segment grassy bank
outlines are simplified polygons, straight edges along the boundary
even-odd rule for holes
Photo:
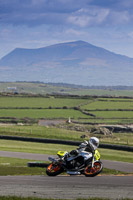
[[[18,136],[25,137],[30,137],[45,138],[54,139],[69,140],[82,141],[84,140],[80,137],[85,134],[86,134],[88,138],[85,139],[87,139],[92,136],[94,135],[90,133],[89,133],[92,127],[92,125],[89,126],[89,125],[81,127],[78,127],[74,128],[74,125],[62,125],[67,129],[54,127],[42,126],[35,125],[31,126],[27,126],[9,125],[11,126],[4,125],[6,126],[2,125],[4,126],[0,126],[0,135]],[[100,143],[106,143],[113,144],[126,145],[133,146],[133,133],[113,133],[113,135],[112,136],[96,135],[99,137],[100,141]],[[68,130],[70,129],[76,129],[74,130]],[[82,132],[80,131],[81,129],[82,131]]]
[[[45,138],[54,139],[71,140],[77,140],[81,141],[83,140],[79,137],[84,133],[78,131],[74,131],[62,129],[54,127],[42,126],[35,125],[31,126],[20,126],[14,125],[8,126],[4,125],[6,126],[0,126],[0,135],[20,136],[25,137],[30,137]]]

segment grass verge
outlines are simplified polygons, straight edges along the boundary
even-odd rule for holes
[[[35,167],[27,167],[27,163],[30,161],[27,159],[10,158],[2,157],[0,157],[0,176],[4,176],[11,175],[11,176],[18,175],[46,175],[46,170],[45,168]],[[128,173],[123,172],[111,169],[103,168],[103,172],[102,170],[101,175],[128,175]],[[66,175],[66,173],[61,174],[64,175]]]
[[[10,158],[0,157],[0,176],[15,175],[39,175],[43,174],[41,175],[46,175],[45,171],[47,171],[43,168],[36,168],[38,167],[31,168],[27,167],[27,162],[30,160],[26,159]]]

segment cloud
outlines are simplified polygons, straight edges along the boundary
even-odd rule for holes
[[[69,9],[64,8],[64,10],[60,7],[58,6],[58,2],[51,0],[52,1],[44,0],[22,0],[24,1],[16,0],[12,0],[12,2],[8,0],[5,1],[1,0],[0,1],[0,24],[7,24],[18,25],[37,26],[43,24],[60,24],[64,23],[64,17],[65,17],[67,10],[69,13]],[[54,4],[57,3],[57,5]]]
[[[82,36],[86,35],[86,32],[79,30],[71,28],[66,30],[63,32],[63,34],[68,35],[78,36]]]
[[[129,8],[133,9],[133,1],[131,0],[92,0],[94,1],[90,2],[90,5],[93,5],[104,8],[110,8],[110,9],[119,11],[121,10],[125,10]]]
[[[98,8],[93,6],[91,6],[85,9],[81,9],[76,12],[70,16],[68,18],[68,22],[69,22],[75,25],[79,25],[81,27],[85,27],[91,25],[93,26],[96,25],[102,24],[106,18],[109,14],[109,9]]]
[[[132,21],[133,2],[130,0],[72,0],[17,0],[0,0],[0,24],[24,25],[29,26],[38,26],[43,24],[54,25],[72,26],[72,25],[81,27],[82,28],[89,26],[100,25],[107,25],[111,24],[128,23]]]

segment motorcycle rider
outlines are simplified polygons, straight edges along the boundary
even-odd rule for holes
[[[88,140],[90,141],[84,141],[84,143],[81,143],[80,147],[79,145],[79,150],[81,148],[84,150],[82,151],[92,152],[90,153],[95,153],[95,150],[98,148],[99,144],[99,139],[96,137],[92,137]]]
[[[80,151],[81,153],[83,151],[92,153],[94,155],[95,154],[95,150],[98,148],[99,144],[99,139],[96,137],[92,137],[88,140],[90,141],[85,141],[78,146],[80,147],[76,150],[73,150],[69,153],[72,155],[78,155]]]

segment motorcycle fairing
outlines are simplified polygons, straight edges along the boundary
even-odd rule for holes
[[[96,160],[99,160],[100,158],[100,154],[98,150],[95,150],[95,152],[94,156]]]
[[[66,151],[58,151],[57,155],[61,157],[65,156],[65,155],[69,153]]]
[[[92,153],[86,152],[87,151],[84,151],[80,152],[80,155],[85,158],[83,159],[86,160],[87,160],[91,158],[92,157]]]

